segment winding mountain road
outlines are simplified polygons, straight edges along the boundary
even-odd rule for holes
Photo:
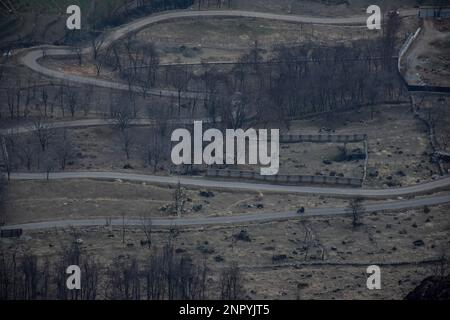
[[[280,192],[346,197],[360,197],[375,199],[390,199],[429,193],[450,188],[450,177],[446,177],[429,182],[400,188],[376,189],[274,185],[270,184],[215,180],[211,180],[200,177],[174,176],[160,176],[115,172],[56,172],[49,175],[49,179],[116,179],[165,184],[175,184],[179,182],[186,186],[240,190],[255,190],[267,192]],[[337,18],[330,18],[289,15],[242,11],[176,11],[143,18],[109,31],[102,39],[102,48],[107,46],[131,32],[135,32],[151,24],[174,19],[200,17],[247,17],[314,24],[339,25],[358,27],[365,26],[367,15],[355,17]],[[48,68],[39,64],[38,60],[44,56],[60,56],[77,54],[76,48],[43,46],[29,49],[20,58],[22,63],[31,69],[43,75],[68,81],[121,90],[130,90],[127,84],[69,74]],[[155,226],[189,226],[219,224],[255,222],[295,218],[300,216],[295,212],[271,212],[265,213],[193,218],[153,219],[151,223]],[[450,194],[441,196],[431,196],[417,199],[389,200],[365,206],[367,211],[393,210],[450,203]],[[106,219],[82,219],[78,220],[63,220],[28,223],[17,225],[9,225],[1,228],[41,229],[45,228],[79,226],[99,226],[106,225]],[[68,127],[106,125],[110,124],[109,120],[92,119],[86,120],[59,122],[56,127]],[[347,208],[307,208],[307,212],[301,216],[314,216],[343,214],[347,213]],[[11,173],[11,179],[18,180],[46,180],[46,173]],[[109,223],[113,225],[120,225],[137,226],[142,224],[141,219],[112,219]],[[168,90],[150,90],[150,94],[165,96],[172,96],[178,94],[174,91]],[[402,17],[416,15],[417,9],[400,11]],[[16,133],[29,132],[33,129],[22,126],[12,130]],[[183,97],[198,97],[198,93],[186,92]],[[92,48],[85,48],[80,51],[84,54],[90,53]],[[152,124],[152,120],[142,120],[143,125]],[[140,91],[137,86],[130,89]]]
[[[210,217],[161,219],[157,218],[151,220],[152,226],[162,227],[181,226],[188,226],[215,225],[276,221],[297,218],[315,216],[327,216],[343,214],[349,214],[348,208],[312,208],[307,210],[304,214],[300,215],[294,211],[261,213],[257,214],[234,215]],[[7,229],[20,228],[26,230],[57,228],[79,227],[104,226],[110,225],[115,226],[143,226],[143,220],[141,219],[118,218],[109,220],[103,219],[58,220],[28,223],[0,227],[0,229]],[[386,210],[394,210],[421,207],[427,205],[434,205],[450,203],[450,196],[437,196],[435,197],[385,202],[365,206],[365,211],[370,212]]]
[[[186,186],[205,188],[211,188],[241,190],[248,190],[269,192],[292,193],[315,195],[346,197],[360,197],[377,199],[391,199],[397,197],[408,196],[427,193],[445,189],[450,187],[450,176],[428,182],[400,188],[378,189],[372,189],[336,187],[321,187],[271,184],[243,182],[228,180],[215,180],[202,177],[188,176],[159,176],[129,173],[117,172],[79,171],[74,172],[55,172],[49,174],[49,180],[72,179],[94,179],[123,180],[164,184],[180,184]],[[18,180],[44,180],[47,178],[46,173],[11,173],[11,179]]]
[[[176,11],[148,16],[121,26],[111,30],[99,39],[99,49],[109,46],[115,41],[127,35],[128,33],[135,32],[149,25],[174,19],[202,17],[245,17],[265,19],[311,24],[334,25],[361,27],[366,27],[367,15],[339,18],[315,17],[295,15],[286,15],[269,13],[234,10],[222,10],[218,11]],[[137,92],[141,92],[142,88],[122,83],[70,74],[48,68],[40,64],[38,60],[45,56],[58,56],[75,55],[80,53],[87,54],[93,50],[90,46],[77,51],[77,49],[68,47],[41,46],[30,49],[20,57],[20,61],[29,68],[39,73],[50,77],[72,82],[120,90],[132,90]],[[175,96],[179,94],[175,91],[169,90],[150,89],[145,93],[160,96]],[[184,92],[181,97],[188,98],[202,98],[203,94],[195,92]],[[400,16],[404,17],[417,15],[417,9],[408,9],[400,12]]]
[[[41,124],[43,127],[51,129],[72,128],[90,127],[103,126],[112,126],[116,124],[114,119],[82,119],[80,120],[56,121],[50,122],[46,122]],[[37,130],[36,126],[32,122],[27,125],[19,125],[4,129],[0,129],[0,135],[16,134],[20,134],[32,132]],[[143,118],[139,119],[134,119],[130,120],[129,125],[132,126],[152,126],[156,124],[158,120],[156,119],[146,119]],[[167,120],[168,124],[175,125],[192,125],[193,119],[185,118],[187,119],[179,119]],[[212,122],[211,118],[200,118],[195,121],[201,121],[204,123],[208,123]],[[221,117],[218,117],[214,120],[217,122],[221,122]]]

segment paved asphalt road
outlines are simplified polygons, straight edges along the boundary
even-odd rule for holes
[[[361,196],[365,198],[382,199],[389,199],[406,196],[428,193],[448,188],[450,185],[450,178],[449,176],[424,183],[400,188],[378,189],[368,189],[344,187],[324,187],[285,185],[244,182],[227,180],[207,179],[203,177],[187,176],[158,176],[117,172],[77,171],[75,172],[58,172],[50,173],[49,178],[54,179],[116,179],[163,184],[176,184],[179,182],[183,185],[203,188],[236,189],[270,192],[280,192],[316,195],[352,197]],[[46,173],[11,173],[11,179],[18,180],[46,180]]]
[[[135,32],[151,24],[173,19],[199,17],[248,17],[301,23],[333,25],[344,25],[356,27],[365,27],[366,21],[369,15],[365,15],[341,18],[312,17],[308,16],[290,15],[285,15],[268,13],[234,10],[226,11],[177,11],[153,15],[134,21],[111,30],[99,42],[101,47],[106,47],[131,32]],[[52,56],[73,55],[78,53],[74,48],[66,47],[42,46],[29,49],[22,57],[21,62],[33,70],[44,75],[62,80],[121,90],[129,90],[130,88],[127,84],[76,75],[66,73],[48,68],[39,64],[37,60],[45,56]],[[175,91],[169,90],[150,89],[147,94],[162,96],[175,96],[179,93]],[[202,93],[186,92],[181,95],[187,98],[198,98],[200,99],[204,97]],[[417,9],[408,9],[400,12],[401,17],[411,16],[417,14]],[[92,50],[88,47],[81,50],[82,53],[87,54]],[[143,90],[136,86],[132,86],[131,89],[138,92]]]
[[[115,124],[114,119],[83,119],[82,120],[54,121],[46,123],[44,124],[50,129],[66,128],[95,127],[96,126],[111,126]],[[0,129],[0,134],[19,134],[31,132],[36,131],[36,127],[32,122],[27,125],[23,125],[15,126],[8,128],[4,129]],[[168,120],[168,124],[185,125],[192,125],[194,121],[201,121],[204,123],[208,123],[212,122],[211,118],[207,118],[191,119],[185,118],[187,119],[180,119]],[[149,119],[132,119],[129,124],[133,126],[151,126],[155,124],[157,120]],[[214,120],[217,122],[221,122],[221,117],[218,117]]]
[[[152,219],[152,226],[164,227],[177,226],[191,226],[240,223],[258,222],[276,220],[281,220],[313,216],[323,216],[344,214],[348,214],[348,208],[312,208],[306,210],[304,214],[300,215],[294,211],[284,212],[271,212],[265,213],[212,217],[188,218],[158,219]],[[108,221],[104,219],[59,220],[11,225],[5,226],[0,228],[1,229],[21,228],[27,230],[57,228],[97,226],[106,226],[108,224],[115,226],[120,226],[124,223],[127,226],[139,226],[143,223],[141,219],[127,219],[123,220],[121,218]],[[391,201],[365,206],[366,212],[370,212],[386,210],[394,210],[419,207],[427,205],[434,205],[448,203],[450,202],[450,196],[440,196],[418,199],[412,199],[397,201]]]
[[[393,198],[431,192],[446,188],[450,185],[450,178],[448,177],[421,184],[401,188],[381,189],[364,189],[275,185],[228,181],[210,180],[199,177],[152,176],[148,175],[110,172],[61,172],[50,174],[50,179],[88,178],[93,179],[117,179],[167,184],[174,184],[179,182],[184,185],[208,188],[223,188],[277,192],[287,192],[294,193],[352,197],[361,196],[368,198]],[[212,17],[226,16],[241,17],[249,17],[314,24],[332,24],[341,25],[364,26],[367,15],[355,17],[339,18],[324,18],[240,11],[180,11],[146,17],[115,29],[108,33],[103,40],[103,47],[108,45],[130,32],[136,31],[150,24],[177,18],[205,16]],[[29,50],[22,58],[22,62],[31,69],[42,74],[64,80],[122,90],[128,90],[128,85],[109,81],[67,74],[41,66],[37,61],[43,54],[48,55],[72,55],[76,52],[70,48],[45,47],[45,52],[42,47]],[[151,222],[156,226],[165,226],[178,225],[185,226],[234,223],[239,223],[285,219],[299,217],[296,212],[279,212],[216,217],[165,219],[155,219]],[[367,211],[393,210],[440,204],[450,202],[450,195],[384,202],[366,206]],[[8,228],[20,227],[24,229],[33,229],[76,226],[99,226],[107,224],[105,219],[66,220],[30,223],[3,227]],[[346,214],[347,208],[316,208],[307,210],[304,216]],[[13,173],[11,179],[25,180],[46,179],[45,174],[39,173]],[[82,120],[78,123],[72,121],[67,123],[60,123],[60,127],[94,125],[104,125],[107,120]],[[170,96],[177,94],[169,90],[152,90],[151,94]],[[140,225],[141,221],[137,219],[125,219],[125,225]],[[408,16],[418,14],[416,9],[402,11],[400,16]],[[122,219],[114,219],[109,222],[113,225],[119,225],[123,223]],[[193,96],[198,97],[198,93],[185,93],[184,97]],[[16,132],[25,132],[31,130],[23,127]],[[85,47],[82,53],[89,53],[90,49]],[[140,90],[136,86],[133,90]]]

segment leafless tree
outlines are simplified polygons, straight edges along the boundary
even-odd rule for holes
[[[4,63],[3,65],[3,61],[0,60],[0,81],[1,81],[4,75],[4,74],[5,68],[6,70]],[[0,117],[1,119],[1,115]]]
[[[220,300],[238,300],[243,298],[244,291],[242,282],[243,280],[241,272],[237,263],[233,262],[221,272],[220,281]]]
[[[160,63],[158,54],[153,44],[149,44],[144,46],[141,48],[142,52],[140,63],[139,73],[138,78],[138,85],[140,86],[144,99],[146,96],[148,91],[154,86],[157,79],[158,68]]]
[[[84,93],[84,100],[82,104],[82,109],[84,113],[85,116],[87,116],[91,108],[93,102],[92,100],[94,97],[94,89],[93,85],[88,85]]]
[[[15,149],[14,139],[12,134],[8,134],[6,135],[0,135],[1,151],[0,153],[1,157],[0,159],[4,169],[6,171],[8,182],[10,179],[10,175],[13,169],[14,165],[14,159]]]
[[[56,139],[55,146],[55,152],[57,157],[59,161],[60,166],[62,170],[65,170],[68,161],[70,161],[75,155],[75,150],[73,142],[67,130],[68,129],[63,129],[61,134],[57,135],[59,139]]]
[[[5,249],[3,244],[0,244],[0,299],[3,300],[18,299],[18,272],[17,253],[17,249],[7,250]]]
[[[392,58],[395,52],[396,44],[396,40],[397,34],[401,25],[401,19],[399,15],[391,12],[387,14],[385,26],[383,28],[383,39],[382,37],[383,52],[382,50],[384,65],[386,69],[392,69],[393,65]]]
[[[19,145],[19,156],[21,163],[25,166],[28,171],[30,171],[32,167],[33,161],[35,158],[37,153],[39,153],[40,149],[33,137],[27,134],[25,134],[24,138],[23,136]]]
[[[41,97],[42,103],[44,107],[44,116],[47,117],[47,111],[49,102],[48,100],[49,98],[47,90],[44,86],[41,91]]]
[[[352,223],[353,227],[357,227],[357,226],[361,225],[360,218],[363,213],[364,213],[365,209],[363,205],[363,198],[359,197],[353,199],[351,199],[348,205],[348,209],[351,215],[352,219]]]
[[[100,267],[98,262],[92,257],[84,254],[81,259],[82,261],[80,267],[83,278],[83,284],[81,288],[80,296],[81,300],[95,300],[97,296],[98,287],[99,279],[99,271]]]
[[[37,257],[34,255],[26,254],[22,259],[20,267],[21,271],[23,275],[23,298],[26,300],[36,300],[38,292],[39,276]]]
[[[132,147],[134,143],[134,138],[132,132],[130,128],[126,128],[126,129],[120,131],[120,138],[122,142],[122,147],[125,154],[127,160],[130,160],[130,156]]]
[[[37,136],[42,151],[45,151],[48,147],[55,133],[53,127],[50,123],[46,122],[44,118],[40,117],[36,118],[38,119],[35,119],[32,125],[32,129],[36,134],[36,138]]]
[[[7,100],[7,104],[9,109],[10,117],[12,119],[15,117],[19,118],[20,116],[21,94],[21,87],[20,80],[18,80],[15,86],[7,89],[5,89],[6,93]]]
[[[174,191],[173,200],[173,213],[177,214],[177,216],[181,216],[185,211],[185,205],[187,198],[186,193],[184,188],[182,187],[180,182],[178,182],[177,186]]]
[[[154,86],[157,77],[159,62],[159,56],[153,44],[139,42],[136,38],[135,34],[129,34],[123,42],[123,47],[125,54],[121,58],[118,53],[119,48],[113,47],[109,52],[109,59],[110,63],[114,69],[119,69],[121,77],[127,80],[130,89],[134,86],[139,87],[143,97],[145,98],[150,88]]]
[[[151,141],[152,142],[147,145],[147,158],[148,164],[152,166],[153,167],[153,171],[156,172],[159,164],[163,161],[165,160],[166,154],[166,144],[165,144],[161,141],[162,137],[158,128],[153,128],[152,132]]]
[[[155,249],[149,258],[148,262],[144,267],[143,274],[145,281],[145,290],[147,299],[170,299],[168,300],[181,299],[185,300],[190,299],[205,299],[206,295],[206,282],[208,270],[205,263],[199,266],[194,264],[189,256],[185,255],[180,256],[176,255],[172,244],[168,244],[160,249]]]
[[[71,86],[68,86],[68,88],[65,93],[66,93],[67,99],[67,105],[72,118],[74,118],[76,112],[78,108],[78,93],[80,89],[80,88],[75,87]]]
[[[431,270],[433,275],[439,277],[444,277],[450,274],[450,262],[449,258],[447,254],[443,249],[436,264],[433,265]]]
[[[126,230],[125,223],[125,213],[122,213],[122,244],[125,245],[125,234]]]
[[[141,217],[141,223],[143,231],[146,237],[146,243],[149,249],[151,248],[152,242],[152,220],[150,216],[146,215]]]
[[[181,115],[182,101],[182,93],[187,91],[189,86],[189,82],[191,78],[191,74],[187,68],[187,66],[176,66],[170,69],[170,81],[177,91],[178,103],[178,116],[180,117]]]
[[[67,245],[63,244],[55,262],[53,271],[54,277],[53,279],[56,291],[55,293],[58,300],[76,300],[80,298],[80,290],[69,290],[66,285],[67,276],[66,271],[67,267],[71,265],[75,265],[80,266],[82,251],[81,245],[77,242],[78,238],[76,231],[73,231],[73,239],[71,243]]]
[[[49,181],[51,172],[54,171],[57,166],[57,157],[54,150],[48,147],[45,151],[41,151],[40,162],[44,169],[46,174],[46,180]]]
[[[121,259],[117,256],[112,262],[108,268],[107,275],[108,276],[106,290],[106,295],[109,299],[118,300],[139,300],[141,296],[141,286],[139,274],[139,266],[136,258],[134,257],[128,260]]]
[[[0,171],[0,226],[5,224],[6,223],[6,219],[4,210],[3,205],[4,207],[4,198],[6,187],[5,179],[4,178]],[[0,282],[1,284],[1,279]]]
[[[110,104],[110,114],[113,124],[121,131],[128,129],[130,125],[133,118],[131,110],[124,96],[121,96],[118,101],[114,104]]]
[[[75,46],[75,52],[78,60],[79,66],[82,66],[83,61],[82,59],[83,57],[82,50],[81,46]]]
[[[371,120],[373,120],[374,116],[374,110],[376,101],[378,98],[380,92],[379,87],[379,83],[376,81],[374,81],[370,84],[369,84],[367,93],[369,101],[370,107],[371,116]]]
[[[117,103],[110,106],[110,113],[112,120],[114,124],[119,130],[119,136],[122,143],[122,147],[128,161],[130,158],[130,154],[132,146],[134,142],[134,138],[131,131],[130,127],[132,119],[132,114],[129,106],[123,99],[123,95]]]
[[[40,272],[41,282],[40,291],[40,295],[42,299],[46,299],[50,296],[49,287],[51,282],[50,269],[50,264],[49,259],[50,258],[46,257],[43,264],[42,269]]]
[[[93,60],[96,61],[100,58],[99,57],[100,52],[105,40],[105,36],[103,34],[97,37],[95,36],[91,37],[91,43],[90,41],[91,46],[90,46],[92,54]]]
[[[222,119],[226,125],[226,128],[231,128],[236,129],[244,127],[245,123],[250,117],[250,106],[246,97],[240,93],[235,93],[231,101],[227,102],[222,105]]]

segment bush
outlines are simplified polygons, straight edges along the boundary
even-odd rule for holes
[[[272,260],[273,262],[277,262],[282,261],[287,259],[287,256],[284,254],[279,254],[277,255],[273,255]]]
[[[240,232],[234,235],[234,238],[237,240],[249,242],[251,241],[251,239],[246,230],[241,230]]]

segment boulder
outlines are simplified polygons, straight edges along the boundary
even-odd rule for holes
[[[203,197],[207,197],[208,198],[213,197],[215,196],[213,192],[212,191],[204,190],[200,190],[199,195]]]

